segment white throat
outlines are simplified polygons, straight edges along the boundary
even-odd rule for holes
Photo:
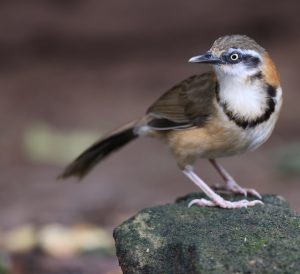
[[[261,81],[257,80],[249,80],[249,76],[245,77],[237,75],[234,76],[220,71],[216,71],[218,78],[220,87],[219,90],[219,96],[221,103],[226,104],[228,110],[232,112],[236,116],[245,119],[249,120],[254,119],[259,116],[264,114],[267,104],[267,94]]]

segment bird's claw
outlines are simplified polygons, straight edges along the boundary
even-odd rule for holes
[[[248,188],[244,188],[239,185],[234,181],[228,181],[225,186],[217,185],[214,186],[215,189],[224,190],[226,190],[237,194],[241,194],[247,197],[249,193],[250,195],[255,196],[260,199],[262,199],[262,196],[254,189]]]
[[[264,204],[262,201],[258,200],[254,200],[250,201],[248,200],[232,201],[224,200],[223,198],[215,201],[213,201],[202,198],[203,199],[195,199],[191,201],[188,205],[188,207],[195,205],[202,207],[212,207],[231,208],[245,208],[254,206],[258,204]]]

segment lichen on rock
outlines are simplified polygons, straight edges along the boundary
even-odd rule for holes
[[[175,203],[145,209],[116,228],[114,232],[118,259],[124,274],[155,274],[240,273],[300,273],[300,216],[290,208],[280,196],[268,195],[263,196],[264,206],[259,205],[250,208],[234,209],[187,207],[188,202],[195,198],[204,198],[203,194],[195,193],[178,199]],[[241,199],[241,196],[233,196],[225,195],[227,199]]]

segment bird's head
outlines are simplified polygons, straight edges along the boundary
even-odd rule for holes
[[[263,68],[264,63],[265,59],[268,55],[265,49],[259,45],[252,39],[244,35],[229,35],[218,38],[213,44],[209,51],[205,54],[192,57],[188,62],[195,63],[205,63],[212,64],[216,72],[220,76],[231,76],[246,77],[260,72]]]

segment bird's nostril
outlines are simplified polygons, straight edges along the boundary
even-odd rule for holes
[[[209,52],[204,55],[204,56],[209,59],[210,58],[212,57],[212,54]]]

